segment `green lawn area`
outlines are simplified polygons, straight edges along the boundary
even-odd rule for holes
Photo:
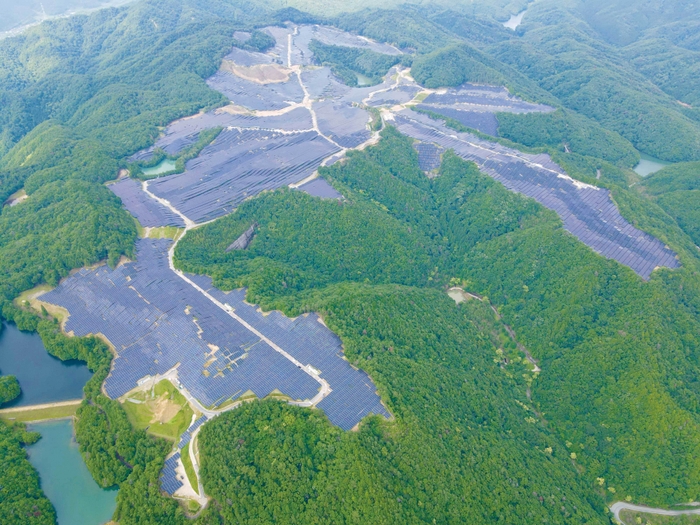
[[[179,236],[184,230],[184,229],[171,226],[164,226],[166,227],[151,228],[148,233],[148,238],[161,239],[166,238],[176,240]]]
[[[130,421],[135,428],[145,429],[152,434],[175,442],[191,422],[193,412],[183,395],[168,381],[164,381],[158,383],[152,391],[133,394],[122,404]],[[137,402],[129,401],[131,399]]]
[[[25,291],[13,300],[13,304],[19,308],[32,310],[36,313],[42,315],[42,305],[47,311],[47,313],[62,323],[69,315],[68,311],[64,308],[46,303],[43,303],[40,298],[35,297],[38,295],[49,291],[54,288],[46,283]]]
[[[194,468],[189,455],[190,441],[181,451],[181,457],[186,473],[191,485],[196,493],[199,494],[198,487],[198,483]]]
[[[138,236],[141,238],[146,238],[161,239],[166,238],[176,240],[184,230],[183,228],[178,228],[173,226],[157,227],[151,227],[147,228],[142,226],[136,218],[133,219],[136,225]]]
[[[34,422],[69,417],[75,415],[80,403],[72,405],[45,408],[41,409],[27,410],[7,412],[5,411],[0,412],[0,418],[7,421],[28,422]]]
[[[700,525],[700,515],[664,516],[625,510],[620,513],[620,517],[625,525]]]

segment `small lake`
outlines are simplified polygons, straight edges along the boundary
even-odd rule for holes
[[[64,362],[48,354],[38,334],[22,332],[13,324],[3,323],[3,328],[0,334],[0,375],[16,375],[23,393],[16,399],[2,408],[47,403],[83,398],[82,388],[92,375],[84,363],[77,361]]]
[[[142,168],[142,172],[147,176],[159,175],[160,174],[175,170],[176,168],[176,161],[166,158],[154,167],[146,168]]]
[[[27,447],[29,460],[39,473],[41,487],[56,509],[58,525],[100,525],[110,521],[116,507],[117,490],[104,490],[99,487],[90,474],[79,452],[78,445],[74,438],[73,419],[59,420],[28,425],[28,430],[39,432],[42,437],[36,444]]]
[[[373,84],[372,79],[360,73],[356,73],[358,83],[358,87],[369,86]]]
[[[522,11],[522,12],[516,15],[511,15],[510,19],[503,24],[504,27],[514,30],[521,24],[526,11]]]
[[[666,166],[667,166],[673,163],[665,161],[660,160],[644,154],[641,154],[641,159],[638,165],[633,169],[636,173],[643,177],[645,177],[660,170]]]

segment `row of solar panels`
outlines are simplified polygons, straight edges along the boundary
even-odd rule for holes
[[[533,198],[545,206],[557,212],[563,220],[565,228],[594,250],[629,267],[645,279],[649,278],[654,268],[661,266],[673,268],[680,266],[675,253],[657,239],[635,228],[624,219],[610,197],[608,190],[579,184],[572,180],[545,155],[532,156],[478,139],[466,133],[459,133],[447,128],[441,123],[411,112],[402,112],[396,119],[396,125],[401,132],[421,141],[438,144],[442,147],[452,149],[460,156],[477,164],[484,173],[491,176],[512,190]]]
[[[120,397],[136,386],[139,379],[147,375],[162,374],[179,363],[178,372],[181,383],[205,405],[215,405],[249,390],[264,398],[276,389],[297,400],[311,399],[318,393],[319,383],[173,273],[167,266],[167,251],[171,243],[167,240],[141,239],[137,245],[137,263],[128,263],[113,270],[106,267],[78,272],[45,297],[47,301],[67,307],[71,313],[67,327],[79,335],[101,332],[116,346],[118,356],[104,386],[111,397]],[[329,397],[327,413],[331,421],[345,428],[354,426],[366,411],[378,412],[379,398],[365,373],[353,369],[342,357],[342,342],[312,314],[291,320],[276,311],[264,317],[253,305],[245,304],[243,291],[225,294],[212,287],[210,278],[193,276],[196,281],[222,302],[231,304],[239,316],[301,362],[318,368],[333,390]],[[219,347],[213,354],[210,345]]]

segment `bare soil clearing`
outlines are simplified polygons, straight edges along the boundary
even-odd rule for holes
[[[283,83],[289,80],[292,70],[276,64],[260,64],[252,66],[244,66],[238,65],[233,62],[225,59],[222,63],[221,70],[231,73],[245,80],[261,84]]]

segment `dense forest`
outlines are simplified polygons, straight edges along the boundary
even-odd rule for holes
[[[695,466],[700,448],[698,410],[700,403],[697,334],[697,259],[683,247],[692,245],[678,228],[666,226],[656,234],[678,239],[686,268],[679,271],[660,270],[648,284],[643,282],[630,270],[598,256],[563,231],[558,218],[535,203],[511,193],[453,155],[444,159],[440,176],[430,182],[418,169],[416,155],[408,140],[389,128],[379,146],[350,155],[350,162],[323,171],[347,199],[324,204],[297,192],[273,193],[245,203],[237,213],[189,233],[177,247],[177,263],[187,270],[210,273],[221,287],[248,286],[250,299],[268,308],[280,308],[291,315],[311,308],[323,311],[330,326],[343,335],[368,333],[369,321],[350,324],[351,310],[320,308],[317,297],[332,297],[332,290],[310,291],[334,283],[353,281],[357,286],[384,285],[388,282],[435,289],[458,281],[472,291],[488,296],[544,369],[532,385],[533,411],[545,415],[546,425],[568,449],[592,491],[598,477],[604,480],[608,499],[624,496],[665,504],[696,497],[700,488]],[[368,260],[366,254],[374,236],[349,237],[342,232],[363,229],[373,214],[358,212],[355,224],[347,208],[371,206],[398,232],[390,237],[382,227],[376,231],[386,247],[402,245],[392,240],[400,232],[420,239],[424,249],[414,253],[433,262],[426,285],[415,280],[415,262],[398,255],[389,267],[382,263],[386,249]],[[646,211],[634,194],[617,187],[616,196],[642,224],[654,225],[654,210]],[[259,233],[247,251],[224,253],[225,247],[255,220]],[[356,362],[369,370],[391,399],[396,394],[382,379],[386,373],[373,358]],[[291,225],[323,221],[329,227],[298,232]],[[332,264],[334,250],[342,250],[348,255]],[[385,345],[392,346],[396,336],[387,331]],[[405,264],[405,276],[394,268]],[[351,344],[345,350],[355,359]],[[411,372],[398,381],[410,381]],[[393,330],[391,322],[381,330]]]
[[[664,160],[673,161],[700,160],[700,121],[696,112],[678,103],[684,85],[697,86],[697,82],[686,84],[682,80],[692,80],[692,69],[686,67],[682,75],[674,75],[672,67],[681,68],[682,57],[677,58],[675,63],[667,57],[654,60],[641,46],[661,46],[659,42],[640,40],[635,45],[638,49],[622,49],[600,40],[580,11],[593,10],[593,4],[602,7],[599,2],[571,2],[575,7],[551,0],[531,6],[519,31],[521,38],[501,42],[485,48],[491,53],[529,77],[561,100],[567,107],[595,120],[629,140],[641,151]],[[613,24],[617,16],[608,13],[605,23],[602,16],[598,21],[602,24]],[[616,2],[627,6],[631,6],[631,2]],[[677,12],[678,20],[683,20],[682,14]],[[635,3],[635,9],[643,8]],[[662,69],[659,62],[667,69]]]
[[[564,152],[572,152],[591,157],[605,160],[622,167],[634,167],[639,161],[639,155],[631,143],[616,133],[606,129],[594,121],[566,109],[562,109],[551,113],[535,113],[523,115],[504,113],[498,115],[499,135],[516,143],[532,147],[547,145],[555,147]]]
[[[21,447],[36,442],[40,437],[38,433],[27,432],[23,424],[11,425],[0,421],[0,461],[2,465],[0,472],[0,523],[20,523],[30,525],[55,525],[55,511],[51,503],[45,496],[40,488],[39,477],[27,458],[26,451]]]
[[[660,207],[664,209],[691,238],[696,245],[700,245],[700,209],[698,205],[700,197],[700,161],[673,165],[663,169],[644,180],[642,185],[643,191],[652,197]]]
[[[204,488],[213,499],[196,523],[462,523],[608,523],[605,504],[617,500],[664,505],[700,498],[700,280],[698,273],[700,170],[696,161],[673,165],[642,181],[630,171],[642,152],[670,161],[700,160],[696,11],[665,12],[656,0],[643,2],[653,16],[643,24],[629,15],[631,2],[537,2],[514,33],[499,24],[528,3],[493,0],[478,6],[458,2],[385,10],[361,1],[324,6],[301,0],[288,4],[314,11],[312,15],[231,0],[145,0],[123,8],[49,22],[0,43],[0,202],[22,189],[29,198],[0,213],[0,305],[3,317],[40,334],[49,352],[62,359],[81,359],[94,372],[76,419],[76,435],[88,469],[102,487],[120,487],[115,518],[121,525],[189,523],[182,506],[159,491],[158,476],[171,444],[132,428],[120,404],[100,392],[113,355],[100,338],[67,338],[46,314],[41,318],[12,304],[19,293],[42,283],[54,285],[76,267],[133,257],[137,226],[105,184],[123,167],[144,178],[127,156],[151,144],[170,121],[227,102],[204,83],[232,45],[263,51],[273,43],[259,28],[286,20],[331,24],[407,50],[401,61],[419,83],[434,88],[472,82],[505,85],[515,95],[557,108],[549,114],[498,115],[500,141],[524,150],[550,153],[573,177],[609,188],[624,217],[678,251],[683,269],[659,269],[646,284],[627,268],[597,255],[564,231],[556,214],[506,189],[448,151],[437,177],[429,180],[419,168],[411,141],[386,127],[378,144],[320,171],[345,198],[325,201],[286,188],[245,201],[235,213],[189,232],[176,248],[176,264],[184,270],[211,275],[222,289],[248,286],[248,300],[293,315],[316,310],[342,339],[348,359],[371,374],[395,420],[368,418],[357,432],[342,433],[320,411],[295,408],[273,401],[255,402],[206,424],[199,438]],[[0,523],[55,523],[55,513],[21,447],[39,436],[0,422],[0,501]],[[398,58],[313,42],[317,58],[351,86],[359,73],[377,83]],[[225,248],[255,221],[257,235],[247,250],[226,253]],[[485,298],[455,305],[444,289],[456,285]],[[0,376],[0,404],[20,393],[15,378]],[[177,159],[177,171],[217,135],[215,129]],[[524,344],[543,370],[535,374],[518,347]],[[232,37],[237,29],[253,34],[245,43]]]
[[[380,83],[391,67],[395,65],[401,60],[401,56],[389,56],[369,50],[362,50],[354,48],[323,44],[316,40],[311,40],[309,48],[314,54],[315,60],[321,65],[326,65],[330,67],[332,72],[346,85],[354,87],[358,85],[358,73],[367,77],[372,85]]]
[[[168,446],[132,429],[119,404],[100,395],[100,384],[108,372],[112,354],[100,341],[70,342],[53,334],[57,327],[43,325],[31,314],[17,308],[11,301],[22,291],[43,283],[55,284],[72,269],[104,260],[114,265],[121,255],[132,256],[136,230],[133,219],[122,209],[120,201],[101,184],[116,177],[118,169],[126,165],[124,157],[151,144],[164,124],[208,106],[223,104],[222,96],[208,88],[203,80],[215,71],[222,56],[231,48],[233,30],[251,28],[262,10],[209,1],[210,10],[201,8],[198,2],[165,1],[141,2],[127,8],[103,10],[91,15],[52,20],[0,44],[0,203],[21,188],[30,196],[20,206],[4,207],[0,216],[0,303],[3,318],[14,320],[22,330],[39,330],[48,349],[60,357],[84,359],[96,373],[86,388],[86,403],[79,411],[76,431],[88,468],[101,486],[122,485],[118,515],[132,515],[133,523],[147,523],[145,516],[163,514],[162,524],[179,511],[177,503],[160,495],[157,480]],[[39,488],[38,476],[29,463],[21,446],[39,437],[0,423],[2,465],[0,516],[1,523],[55,523],[55,512]],[[12,379],[2,378],[3,400],[18,391]],[[147,504],[135,507],[135,502],[147,496],[149,489],[155,496]]]

